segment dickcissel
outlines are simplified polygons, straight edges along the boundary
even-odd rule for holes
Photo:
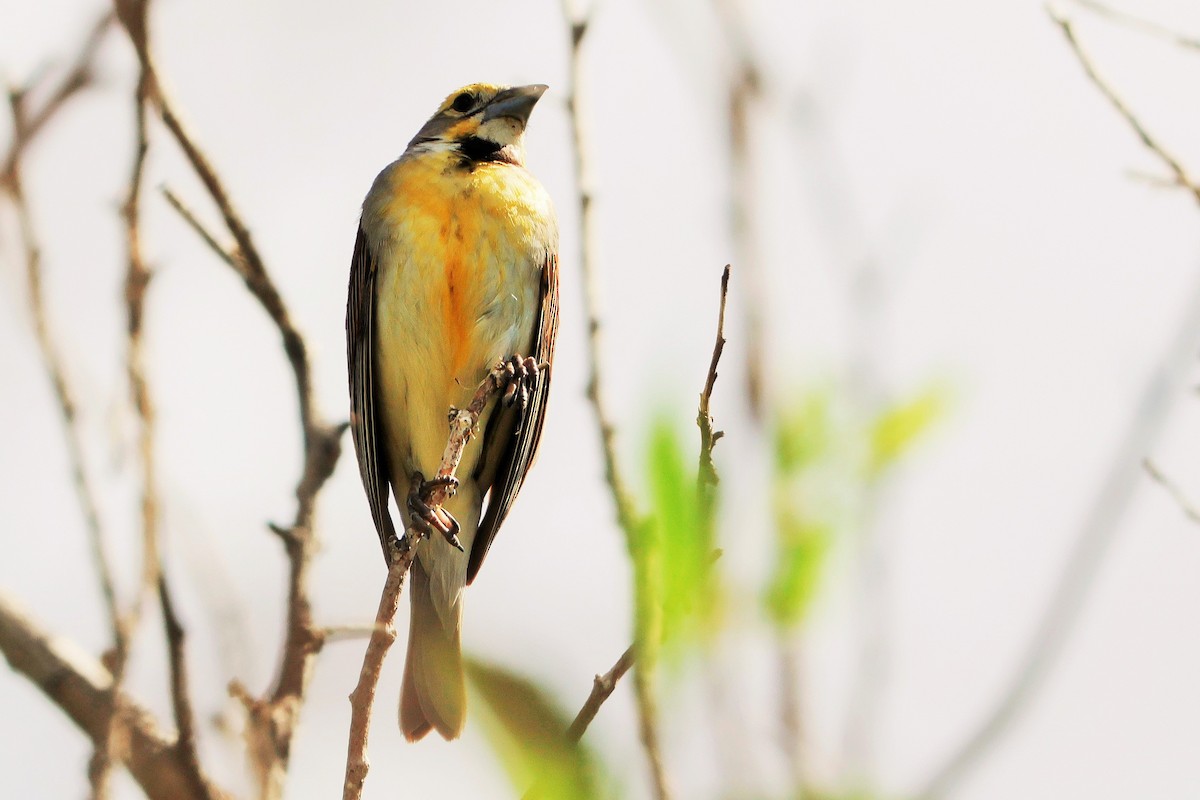
[[[450,94],[395,161],[379,174],[365,199],[351,267],[346,325],[352,429],[362,479],[386,559],[397,534],[389,510],[389,488],[416,528],[440,531],[421,544],[409,574],[411,621],[399,713],[401,730],[413,742],[434,729],[447,740],[460,736],[465,722],[465,693],[460,638],[464,587],[472,582],[515,499],[535,455],[543,427],[549,376],[544,369],[552,359],[558,324],[557,224],[551,201],[540,183],[525,169],[524,133],[530,112],[547,87],[472,84]],[[457,490],[443,507],[450,517],[429,514],[428,496],[447,441],[449,409],[465,407],[490,369],[502,360],[512,363],[521,390],[491,401],[480,417],[481,436],[468,444],[459,467]]]

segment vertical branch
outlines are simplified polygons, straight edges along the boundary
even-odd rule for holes
[[[248,228],[211,163],[182,122],[159,79],[152,56],[147,25],[148,0],[115,0],[117,15],[137,55],[141,67],[147,104],[154,110],[216,206],[236,248],[225,258],[278,330],[293,375],[305,456],[295,491],[297,506],[289,526],[270,526],[281,538],[288,560],[285,638],[274,688],[262,698],[255,698],[237,684],[230,690],[241,698],[248,714],[247,740],[262,796],[280,797],[290,757],[290,747],[315,657],[323,641],[314,623],[308,587],[310,564],[315,542],[313,527],[317,494],[333,471],[340,454],[340,438],[347,426],[330,424],[319,415],[314,404],[308,349],[265,265]]]
[[[589,372],[587,395],[592,406],[600,437],[605,467],[605,475],[615,507],[618,522],[631,549],[638,531],[645,523],[635,506],[620,469],[615,450],[615,431],[601,388],[601,326],[598,298],[598,282],[595,271],[596,247],[591,174],[587,136],[584,125],[584,97],[581,91],[582,47],[589,23],[570,0],[563,0],[563,11],[570,35],[568,118],[573,142],[575,175],[578,190],[581,246],[579,255],[587,317]],[[635,692],[639,714],[640,734],[649,765],[656,799],[663,800],[670,797],[658,739],[657,704],[653,682],[653,665],[643,660],[634,671]]]
[[[729,217],[736,262],[743,277],[746,336],[745,353],[747,398],[755,419],[762,423],[766,418],[766,368],[764,311],[769,304],[764,285],[761,260],[752,225],[754,200],[757,191],[751,154],[751,131],[750,118],[753,106],[762,94],[762,74],[753,56],[738,9],[738,0],[717,0],[716,5],[734,62],[727,89],[727,106],[730,178]]]
[[[157,582],[158,596],[162,611],[169,663],[172,708],[177,728],[177,738],[173,746],[190,786],[189,796],[200,798],[214,798],[218,796],[209,785],[200,766],[196,744],[195,719],[191,703],[184,648],[185,632],[175,613],[165,578],[161,574]]]
[[[110,660],[115,673],[121,669],[127,655],[129,630],[119,610],[113,568],[106,550],[105,536],[95,491],[88,474],[74,395],[48,321],[42,283],[42,259],[31,211],[22,181],[22,160],[28,145],[70,98],[92,85],[94,65],[99,48],[113,21],[112,13],[101,16],[89,31],[72,65],[37,109],[29,109],[29,97],[39,88],[36,81],[25,87],[10,90],[8,96],[13,122],[13,138],[3,162],[0,186],[15,208],[23,248],[34,333],[43,364],[49,377],[63,429],[74,490],[83,515],[90,548],[112,637]],[[104,721],[95,738],[95,747],[88,771],[92,797],[98,800],[107,797],[111,764],[110,743],[116,722],[115,701],[119,691],[119,683],[115,678],[111,690],[102,696],[100,706]]]

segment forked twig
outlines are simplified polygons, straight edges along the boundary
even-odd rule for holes
[[[1051,18],[1060,28],[1088,78],[1124,119],[1145,146],[1155,154],[1170,170],[1179,186],[1185,188],[1200,202],[1200,185],[1194,183],[1179,160],[1167,151],[1156,138],[1152,136],[1137,117],[1104,79],[1099,76],[1091,60],[1078,41],[1070,21],[1051,12]]]

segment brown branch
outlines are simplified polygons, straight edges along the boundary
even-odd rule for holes
[[[726,341],[724,337],[724,325],[731,266],[726,265],[721,276],[720,300],[716,340],[705,383],[700,396],[697,418],[697,424],[700,430],[701,442],[698,470],[698,481],[703,514],[709,519],[713,510],[714,491],[719,482],[712,455],[715,445],[725,434],[721,431],[713,431],[713,421],[710,411],[710,401],[717,377],[717,371]]]
[[[185,632],[175,613],[165,578],[160,574],[157,585],[168,651],[172,708],[178,732],[174,748],[188,773],[193,787],[192,797],[211,797],[211,790],[201,768],[196,745],[195,718],[191,703],[184,649]]]
[[[240,273],[244,270],[244,266],[219,242],[217,236],[202,223],[191,208],[186,205],[179,196],[168,187],[163,186],[160,190],[168,203],[192,229],[210,249],[216,255],[229,266]]]
[[[407,571],[415,556],[421,537],[419,531],[409,527],[391,549],[391,564],[381,597],[374,627],[365,653],[358,683],[349,697],[352,709],[343,794],[343,800],[356,800],[360,798],[370,765],[367,750],[372,708],[384,659],[396,637],[394,620]],[[450,409],[449,434],[437,477],[454,477],[468,442],[476,435],[479,418],[490,399],[508,385],[506,362],[501,360],[480,383],[467,409]],[[442,505],[454,493],[452,486],[440,486],[432,491],[427,501],[432,513],[437,516]]]
[[[93,799],[100,800],[108,796],[108,780],[111,762],[110,743],[116,714],[110,699],[117,695],[126,658],[131,627],[119,611],[112,565],[107,554],[96,494],[87,473],[80,426],[73,392],[68,382],[64,365],[50,330],[43,293],[41,253],[22,181],[22,164],[29,145],[68,101],[93,83],[95,62],[99,48],[113,20],[111,12],[103,16],[92,26],[71,66],[37,108],[31,108],[30,98],[39,93],[39,79],[32,80],[24,87],[10,90],[8,96],[13,122],[13,136],[0,173],[0,188],[6,192],[15,208],[24,252],[35,338],[52,387],[64,432],[74,489],[83,514],[90,548],[111,630],[112,648],[108,657],[114,673],[113,688],[100,704],[106,711],[110,723],[100,726],[88,772]]]
[[[244,691],[241,698],[248,713],[247,735],[261,794],[265,797],[280,797],[290,755],[290,747],[314,659],[323,641],[314,623],[308,589],[310,563],[315,542],[313,526],[317,494],[332,473],[341,452],[341,436],[347,426],[330,424],[319,415],[314,404],[309,357],[306,345],[274,283],[246,225],[214,168],[186,127],[164,91],[152,58],[147,26],[148,0],[116,0],[118,17],[135,50],[145,81],[147,103],[153,108],[214,203],[237,248],[231,258],[225,258],[277,328],[293,374],[304,446],[304,462],[296,489],[297,507],[286,536],[281,536],[289,564],[284,647],[273,689],[262,699],[253,699]],[[211,247],[215,239],[205,236]]]
[[[584,125],[582,82],[582,44],[588,30],[588,20],[577,11],[572,0],[563,0],[563,14],[568,27],[570,48],[569,71],[568,117],[574,153],[574,164],[579,203],[581,247],[579,255],[587,317],[589,374],[587,392],[598,428],[605,467],[605,475],[615,507],[618,522],[631,552],[637,532],[645,523],[630,494],[620,468],[615,449],[615,431],[601,388],[600,350],[601,346],[595,237],[591,172],[588,141]],[[650,768],[655,797],[659,800],[667,800],[670,796],[658,739],[657,709],[652,676],[642,664],[634,675],[641,738]]]
[[[99,746],[109,727],[109,696],[112,691],[112,676],[104,666],[68,641],[46,633],[12,597],[0,590],[0,648],[11,668],[31,681],[87,735]],[[120,745],[114,755],[128,767],[130,774],[151,800],[204,800],[229,797],[224,791],[208,785],[203,793],[197,793],[193,774],[180,757],[175,738],[159,730],[151,715],[121,694],[116,701]]]
[[[726,91],[730,173],[729,220],[740,272],[743,277],[743,309],[746,321],[745,339],[746,389],[750,408],[757,421],[766,421],[767,374],[765,346],[766,340],[764,314],[769,305],[764,279],[762,261],[753,230],[754,200],[757,194],[751,148],[751,115],[755,104],[763,95],[763,73],[757,62],[736,0],[717,0],[716,8],[733,62]]]
[[[14,108],[21,105],[22,113],[14,113],[13,138],[0,168],[0,184],[8,184],[19,169],[18,163],[28,145],[69,100],[94,84],[94,67],[99,48],[114,20],[114,15],[110,12],[101,16],[90,29],[71,66],[36,110],[25,113],[24,106],[29,97],[37,92],[39,80],[35,79],[22,88],[9,90],[9,99]]]
[[[1172,155],[1153,137],[1127,105],[1115,92],[1107,82],[1097,73],[1093,64],[1077,40],[1072,23],[1068,20],[1051,12],[1050,17],[1059,26],[1088,78],[1105,97],[1132,129],[1144,145],[1156,155],[1170,170],[1179,186],[1185,188],[1200,202],[1200,185],[1194,183],[1179,160]]]
[[[592,690],[584,704],[567,730],[566,735],[567,740],[573,743],[579,742],[601,707],[613,692],[618,682],[634,664],[636,659],[635,646],[631,645],[607,673],[595,676]]]
[[[1186,36],[1157,23],[1108,6],[1093,0],[1074,0],[1077,4],[1100,16],[1105,17],[1124,27],[1144,33],[1165,40],[1183,48],[1200,50],[1200,39]]]
[[[1177,485],[1163,474],[1154,462],[1147,458],[1143,460],[1143,467],[1148,475],[1168,492],[1188,519],[1196,523],[1200,523],[1200,510],[1192,503],[1188,499]]]

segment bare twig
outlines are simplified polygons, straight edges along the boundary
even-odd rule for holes
[[[916,796],[927,800],[947,796],[1004,735],[1041,686],[1063,650],[1079,618],[1085,600],[1114,537],[1120,519],[1137,484],[1144,456],[1164,425],[1169,404],[1181,387],[1200,341],[1200,285],[1195,286],[1174,337],[1143,388],[1136,408],[1092,505],[1079,530],[1076,541],[1044,613],[1015,673],[989,713],[926,783]],[[1101,81],[1079,47],[1069,22],[1054,16],[1090,78],[1137,133],[1144,144],[1163,160],[1183,184],[1191,185],[1179,163],[1168,156],[1106,84]],[[1200,189],[1193,188],[1200,201]]]
[[[144,78],[147,102],[154,109],[215,204],[237,248],[231,258],[225,258],[270,318],[279,332],[294,378],[304,445],[304,462],[296,490],[297,511],[282,537],[289,564],[285,642],[274,687],[265,698],[251,702],[248,692],[242,695],[248,715],[247,735],[263,797],[279,797],[290,756],[290,747],[314,658],[323,641],[313,622],[308,589],[309,568],[315,540],[312,531],[317,493],[332,473],[340,454],[340,440],[346,426],[329,424],[315,409],[307,348],[286,307],[245,224],[213,166],[185,126],[162,87],[152,58],[147,25],[148,0],[116,0],[117,14],[137,54]],[[216,239],[204,237],[211,246]]]
[[[1186,36],[1157,23],[1111,7],[1094,0],[1074,0],[1077,4],[1095,13],[1100,16],[1108,18],[1120,25],[1165,40],[1183,48],[1200,50],[1200,39]]]
[[[601,707],[615,689],[618,682],[635,663],[635,646],[630,645],[607,673],[595,676],[592,691],[566,732],[566,739],[571,742],[579,742]]]
[[[72,65],[49,93],[46,99],[35,109],[27,113],[22,112],[18,118],[14,114],[14,134],[8,152],[0,163],[0,184],[7,184],[18,169],[18,163],[26,148],[43,128],[61,109],[66,102],[94,83],[94,66],[99,49],[114,20],[114,15],[110,11],[100,17],[90,29]],[[29,85],[9,92],[10,102],[15,106],[23,106],[28,98],[38,91],[36,78]]]
[[[352,709],[343,795],[343,800],[356,800],[360,798],[369,769],[369,760],[367,750],[372,708],[384,659],[396,637],[394,622],[407,570],[415,557],[421,537],[420,532],[410,526],[393,546],[388,575],[381,597],[374,627],[365,653],[358,683],[349,697]],[[479,419],[490,399],[508,385],[505,361],[500,361],[480,383],[467,409],[450,409],[450,429],[437,477],[454,477],[468,442],[476,433]],[[453,493],[452,485],[448,484],[433,489],[427,501],[432,513],[437,514],[443,504]]]
[[[1105,80],[1098,75],[1092,62],[1077,40],[1072,23],[1068,20],[1051,12],[1051,18],[1060,28],[1089,79],[1124,119],[1145,146],[1155,154],[1170,170],[1179,186],[1185,188],[1200,202],[1200,186],[1192,181],[1182,164],[1161,145],[1148,131],[1120,97],[1115,92]]]
[[[13,137],[0,174],[0,187],[9,197],[16,210],[24,251],[35,337],[52,386],[64,433],[75,492],[83,514],[92,556],[109,622],[113,642],[110,658],[115,677],[123,672],[131,626],[123,619],[118,607],[113,568],[106,552],[105,539],[95,492],[87,473],[74,396],[68,382],[65,369],[50,329],[43,296],[41,254],[30,209],[22,184],[22,162],[29,144],[65,104],[94,81],[94,65],[99,47],[113,20],[111,12],[103,16],[92,26],[74,62],[37,108],[30,108],[30,98],[39,92],[38,79],[21,88],[10,90],[8,95],[13,121]],[[102,726],[88,770],[93,799],[107,798],[110,767],[110,736],[115,717],[111,700],[119,690],[120,679],[116,677],[113,692],[102,700],[111,724]]]
[[[12,669],[23,675],[35,685],[98,745],[109,729],[108,697],[112,689],[112,676],[103,665],[69,642],[49,634],[10,596],[0,590],[0,648]],[[197,793],[193,773],[182,760],[174,737],[160,731],[150,714],[122,695],[115,702],[123,744],[116,755],[127,765],[131,775],[151,800],[204,800],[229,797],[222,791],[209,785],[203,793]]]
[[[57,111],[74,95],[91,85],[93,64],[100,43],[112,20],[111,15],[105,15],[93,26],[74,65],[40,108],[30,111],[26,106],[29,88],[9,91],[14,134],[0,177],[0,188],[7,194],[15,208],[21,235],[35,336],[44,365],[50,378],[66,441],[74,488],[83,513],[106,609],[115,643],[122,639],[122,629],[111,565],[104,546],[104,534],[95,493],[86,470],[76,403],[48,321],[42,287],[42,268],[41,255],[31,211],[23,190],[21,160],[28,145]]]
[[[201,797],[212,796],[200,765],[196,744],[194,714],[191,703],[184,649],[185,632],[175,613],[165,578],[161,573],[157,583],[159,601],[161,606],[169,661],[172,708],[177,728],[177,737],[174,748],[189,774],[194,788],[190,796]]]
[[[587,394],[592,406],[600,437],[605,467],[605,475],[615,507],[618,523],[631,550],[636,534],[645,523],[635,505],[619,466],[615,445],[615,431],[601,388],[600,352],[601,348],[598,284],[595,268],[596,253],[591,172],[587,136],[584,124],[584,97],[581,91],[582,44],[588,30],[589,20],[577,10],[572,0],[563,0],[563,14],[568,27],[570,48],[569,71],[568,118],[572,136],[575,172],[579,202],[581,248],[579,256],[587,315],[589,374]],[[656,800],[665,800],[670,797],[658,739],[657,708],[652,677],[652,665],[643,662],[635,672],[634,678],[642,744],[648,759]]]
[[[1162,472],[1153,461],[1147,458],[1143,460],[1143,466],[1150,478],[1163,487],[1175,501],[1187,518],[1196,523],[1200,523],[1200,511],[1184,494],[1181,489]]]
[[[217,236],[202,223],[191,208],[186,205],[179,196],[168,187],[164,186],[160,190],[168,203],[216,255],[229,266],[239,272],[243,269],[237,262],[236,258],[219,242]]]
[[[720,300],[716,340],[704,387],[700,395],[697,419],[697,424],[700,430],[701,441],[698,470],[698,485],[704,519],[711,519],[714,499],[713,493],[719,482],[712,455],[715,445],[724,435],[723,431],[713,431],[713,418],[710,412],[710,403],[718,373],[717,371],[726,341],[724,334],[724,324],[730,274],[730,266],[726,265],[721,276]]]
[[[743,286],[743,306],[746,322],[745,340],[746,386],[750,409],[759,422],[766,420],[766,366],[764,314],[769,304],[764,284],[763,268],[752,223],[756,193],[751,146],[751,117],[754,106],[761,98],[763,91],[763,74],[758,65],[740,13],[738,0],[716,0],[715,5],[733,62],[726,91],[731,188],[729,199],[729,217],[736,255]]]

